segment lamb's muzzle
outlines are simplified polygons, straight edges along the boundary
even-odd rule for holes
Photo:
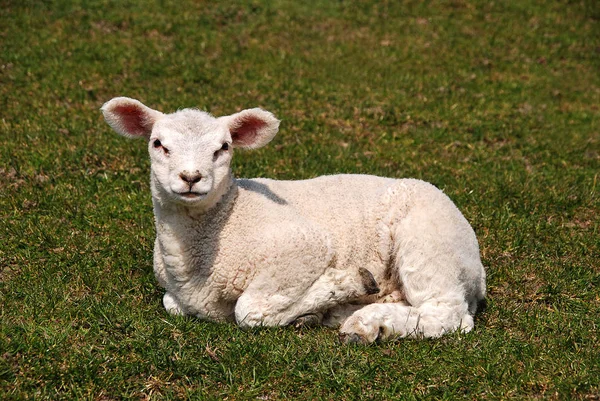
[[[179,177],[189,185],[191,190],[193,184],[194,184],[198,182],[202,179],[202,176],[199,171],[192,173],[189,172],[185,170],[179,174]]]
[[[256,108],[217,118],[203,111],[186,109],[168,115],[152,109],[133,99],[120,97],[107,102],[101,109],[107,122],[116,132],[128,137],[141,137],[147,141],[151,162],[151,186],[157,233],[154,250],[154,271],[159,283],[166,291],[163,301],[168,313],[190,315],[218,321],[235,320],[240,326],[305,325],[321,324],[340,327],[340,338],[345,342],[368,342],[399,336],[436,337],[455,330],[468,331],[474,327],[473,318],[478,302],[485,297],[485,271],[481,263],[477,240],[470,225],[446,195],[433,186],[420,180],[383,178],[363,175],[333,175],[302,181],[279,181],[263,179],[234,179],[229,166],[236,148],[254,149],[266,145],[277,133],[280,121],[270,112]]]

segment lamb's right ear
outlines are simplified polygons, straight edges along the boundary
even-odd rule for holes
[[[125,97],[116,97],[104,104],[101,109],[107,123],[118,133],[127,137],[141,137],[149,139],[154,123],[165,114],[147,107],[137,100]]]

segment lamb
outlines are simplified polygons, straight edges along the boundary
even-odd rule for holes
[[[449,198],[433,185],[414,179],[395,179],[364,175],[334,175],[299,181],[280,181],[268,179],[235,179],[229,166],[235,149],[254,149],[266,145],[278,132],[280,121],[270,112],[256,108],[217,118],[197,109],[183,109],[171,114],[163,114],[131,98],[117,97],[104,104],[101,110],[107,123],[118,133],[127,137],[141,137],[147,141],[151,162],[151,189],[157,233],[154,248],[154,274],[165,291],[162,304],[170,314],[190,315],[215,321],[234,321],[242,327],[317,324],[340,328],[340,339],[344,342],[370,343],[396,337],[437,337],[452,331],[471,331],[478,303],[485,298],[485,271],[480,259],[478,243],[473,229]]]

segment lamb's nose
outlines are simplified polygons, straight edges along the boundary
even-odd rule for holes
[[[191,173],[187,171],[184,171],[179,174],[180,178],[184,181],[191,185],[192,185],[198,182],[202,179],[202,175],[197,171],[193,173]]]

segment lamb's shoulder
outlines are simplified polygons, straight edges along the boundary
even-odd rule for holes
[[[242,294],[256,275],[268,269],[273,269],[275,275],[294,276],[288,269],[295,262],[305,260],[307,268],[312,268],[318,259],[320,265],[327,264],[334,256],[327,232],[305,220],[273,195],[259,192],[265,189],[259,186],[249,191],[245,186],[239,186],[235,199],[227,213],[219,213],[219,218],[181,222],[177,226],[178,232],[162,230],[162,241],[157,241],[158,261],[168,260],[166,272],[171,275],[178,286],[176,293],[189,292],[188,296],[197,311],[217,303],[232,304]]]
[[[224,245],[220,249],[220,253],[237,255],[233,259],[258,261],[277,258],[282,259],[300,257],[299,254],[314,251],[325,254],[332,251],[330,247],[330,232],[316,221],[307,218],[297,206],[289,201],[285,192],[280,192],[278,187],[267,180],[238,180],[239,193],[232,211],[221,233],[219,241]]]

